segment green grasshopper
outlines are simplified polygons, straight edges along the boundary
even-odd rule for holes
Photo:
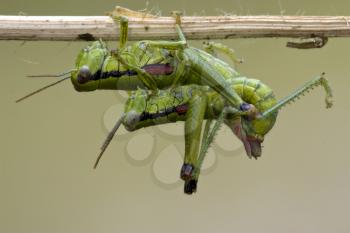
[[[179,41],[140,41],[126,46],[128,30],[128,18],[121,16],[116,18],[120,23],[120,38],[118,50],[109,51],[105,43],[101,40],[93,43],[82,50],[77,57],[75,69],[69,72],[71,81],[75,89],[80,92],[99,90],[135,90],[138,88],[146,88],[154,92],[159,89],[172,88],[181,85],[195,84],[208,86],[224,97],[233,107],[240,108],[245,111],[250,112],[254,106],[246,104],[236,92],[228,86],[227,80],[241,76],[238,72],[228,64],[216,57],[216,50],[226,54],[236,62],[240,62],[235,57],[233,50],[221,44],[212,42],[205,44],[205,51],[189,46],[178,22],[175,27],[179,37]],[[18,100],[18,102],[27,98],[45,89],[63,81],[70,77],[65,78],[36,91]],[[177,16],[177,22],[181,21]]]
[[[243,142],[248,156],[256,158],[261,155],[261,144],[265,135],[274,125],[278,110],[287,103],[295,99],[315,85],[323,85],[327,93],[327,107],[331,106],[331,91],[325,79],[321,77],[307,84],[288,97],[277,103],[270,88],[256,80],[244,78],[232,67],[215,56],[217,50],[223,52],[237,62],[233,51],[222,44],[212,43],[206,44],[206,52],[189,46],[181,30],[178,17],[175,27],[179,37],[179,41],[139,41],[126,47],[128,26],[128,21],[126,17],[119,17],[121,34],[118,50],[109,51],[105,43],[100,40],[85,48],[77,56],[75,70],[54,77],[70,74],[70,76],[59,80],[32,93],[18,100],[23,100],[47,88],[70,78],[76,91],[113,90],[135,90],[130,97],[126,105],[125,112],[110,133],[101,148],[101,152],[96,162],[95,167],[121,124],[131,131],[141,127],[178,121],[185,121],[185,139],[186,145],[184,165],[181,170],[181,176],[185,181],[185,193],[191,193],[195,192],[202,162],[208,147],[221,123],[225,122]],[[207,119],[202,142],[200,144],[201,127],[204,119]],[[214,119],[216,123],[212,126]]]
[[[208,148],[221,124],[224,122],[243,143],[248,157],[257,159],[262,154],[261,145],[264,140],[264,136],[271,130],[275,123],[279,109],[287,104],[292,102],[310,90],[317,86],[323,86],[326,93],[326,108],[332,107],[332,91],[326,79],[322,75],[305,84],[290,95],[277,102],[277,101],[272,91],[269,87],[258,80],[241,77],[229,80],[229,87],[236,92],[245,102],[255,106],[257,110],[254,117],[239,109],[227,104],[226,100],[219,94],[206,86],[192,85],[179,86],[173,89],[160,91],[156,94],[150,95],[149,91],[142,89],[137,90],[133,92],[126,103],[124,112],[104,142],[94,167],[96,167],[101,157],[121,124],[123,124],[127,130],[134,131],[144,127],[181,121],[185,121],[185,154],[184,163],[182,167],[180,177],[185,181],[184,192],[190,194],[196,191],[201,166]],[[205,118],[207,120],[201,143],[202,125]],[[214,125],[213,120],[217,120]]]

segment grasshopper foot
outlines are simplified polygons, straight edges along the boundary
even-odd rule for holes
[[[184,193],[191,195],[192,194],[196,192],[197,190],[197,180],[191,179],[192,180],[185,181],[184,189]]]
[[[184,14],[180,11],[172,11],[171,14],[172,17],[174,17],[177,25],[181,26],[181,16]]]

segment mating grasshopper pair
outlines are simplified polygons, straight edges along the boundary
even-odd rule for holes
[[[217,50],[225,53],[236,62],[235,56],[232,50],[222,44],[212,43],[206,44],[206,51],[189,46],[179,24],[174,25],[179,37],[179,41],[140,41],[127,46],[128,22],[127,18],[120,15],[117,19],[120,23],[120,44],[118,50],[110,51],[102,40],[93,43],[82,50],[79,54],[76,61],[76,68],[70,72],[71,76],[58,81],[54,84],[70,78],[76,91],[113,90],[133,90],[125,106],[125,110],[101,147],[101,152],[96,162],[95,167],[121,124],[131,131],[144,127],[180,121],[185,121],[185,157],[180,176],[185,182],[185,193],[190,194],[196,191],[200,168],[208,148],[221,124],[226,123],[243,143],[248,156],[256,158],[261,155],[261,144],[265,136],[274,125],[278,111],[281,107],[299,97],[314,86],[321,85],[325,88],[327,96],[326,101],[327,107],[331,107],[331,90],[323,76],[318,77],[303,86],[289,96],[277,102],[271,89],[258,80],[243,77],[232,67],[214,55]],[[52,85],[43,88],[20,99],[22,100]],[[207,119],[201,142],[202,124]]]

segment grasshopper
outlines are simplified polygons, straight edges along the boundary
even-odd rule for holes
[[[240,61],[236,58],[233,50],[219,43],[210,42],[205,44],[205,51],[189,46],[183,33],[180,26],[180,17],[177,13],[175,28],[178,34],[179,41],[150,41],[146,40],[137,42],[130,45],[126,46],[128,32],[128,18],[124,16],[117,16],[115,20],[120,22],[120,32],[119,49],[110,51],[102,40],[96,41],[82,50],[77,56],[75,68],[71,71],[62,75],[70,74],[71,81],[75,89],[80,92],[100,90],[135,90],[139,88],[149,89],[155,92],[160,89],[173,88],[180,85],[194,84],[208,86],[224,97],[230,105],[248,112],[254,112],[254,106],[246,104],[237,93],[237,92],[229,87],[227,80],[241,76],[235,69],[225,62],[216,57],[217,50],[226,54],[236,63]],[[45,89],[63,81],[70,78],[68,77],[65,78],[36,91],[16,101],[17,102],[21,101]]]
[[[134,131],[144,127],[181,121],[185,121],[185,154],[184,163],[181,169],[180,176],[185,182],[184,191],[187,195],[197,191],[197,184],[200,172],[201,166],[208,148],[221,124],[225,123],[242,142],[248,157],[257,159],[262,153],[261,145],[264,140],[264,136],[271,130],[275,123],[278,114],[278,110],[287,104],[293,102],[302,95],[317,86],[321,86],[325,89],[326,95],[325,101],[327,109],[332,106],[332,91],[327,81],[322,74],[299,88],[290,95],[277,102],[273,92],[270,87],[258,80],[241,77],[229,80],[229,87],[237,92],[238,94],[245,102],[255,106],[257,110],[254,117],[238,108],[233,107],[227,103],[224,97],[206,86],[193,85],[186,85],[167,90],[160,91],[155,95],[144,89],[139,89],[131,93],[131,94],[125,105],[125,110],[104,142],[95,164],[95,168],[104,152],[122,123],[128,131]],[[205,119],[207,120],[201,143],[202,125]]]
[[[185,157],[180,176],[185,182],[184,193],[191,194],[196,191],[201,166],[208,148],[221,124],[225,123],[242,142],[249,157],[258,158],[261,154],[261,145],[265,136],[274,125],[279,109],[299,97],[311,88],[322,84],[326,92],[326,107],[332,107],[332,93],[327,81],[322,75],[306,84],[287,97],[277,102],[270,87],[257,80],[243,77],[230,65],[216,57],[216,51],[222,52],[230,57],[236,63],[238,62],[233,51],[229,48],[221,44],[212,42],[205,44],[205,51],[189,46],[180,26],[180,18],[177,14],[175,28],[179,37],[179,41],[140,41],[127,46],[128,20],[126,16],[117,16],[116,20],[120,22],[120,32],[119,49],[110,51],[102,40],[96,41],[82,50],[77,57],[74,69],[61,75],[52,75],[57,78],[69,74],[70,76],[59,80],[27,95],[15,102],[21,101],[39,92],[64,81],[70,79],[75,89],[80,92],[100,90],[133,90],[126,104],[124,113],[119,119],[105,140],[95,164],[95,168],[121,124],[131,131],[144,127],[180,121],[185,121]],[[202,139],[201,138],[203,120],[207,120]]]

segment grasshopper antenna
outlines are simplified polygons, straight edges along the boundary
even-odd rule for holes
[[[48,85],[41,88],[23,97],[15,101],[17,103],[22,101],[42,91],[48,88],[56,85],[68,79],[70,79],[69,75],[68,77],[66,77]]]
[[[49,74],[33,75],[27,75],[26,77],[32,78],[41,77],[61,77],[71,73],[72,72],[77,70],[75,69],[74,69],[58,74]]]
[[[21,98],[15,101],[17,103],[34,95],[46,89],[62,82],[65,80],[70,78],[71,77],[66,77],[60,80],[43,87]],[[27,75],[26,77],[32,78],[43,77],[60,77],[64,76],[68,74],[72,74],[70,73],[77,70],[75,69],[71,69],[71,70],[58,74],[50,74],[32,75]]]
[[[116,123],[112,130],[111,130],[103,143],[102,147],[101,145],[101,149],[100,153],[97,158],[94,165],[94,169],[96,169],[101,158],[103,154],[107,148],[114,136],[118,129],[122,123],[124,119],[125,115],[125,112],[119,119]]]

